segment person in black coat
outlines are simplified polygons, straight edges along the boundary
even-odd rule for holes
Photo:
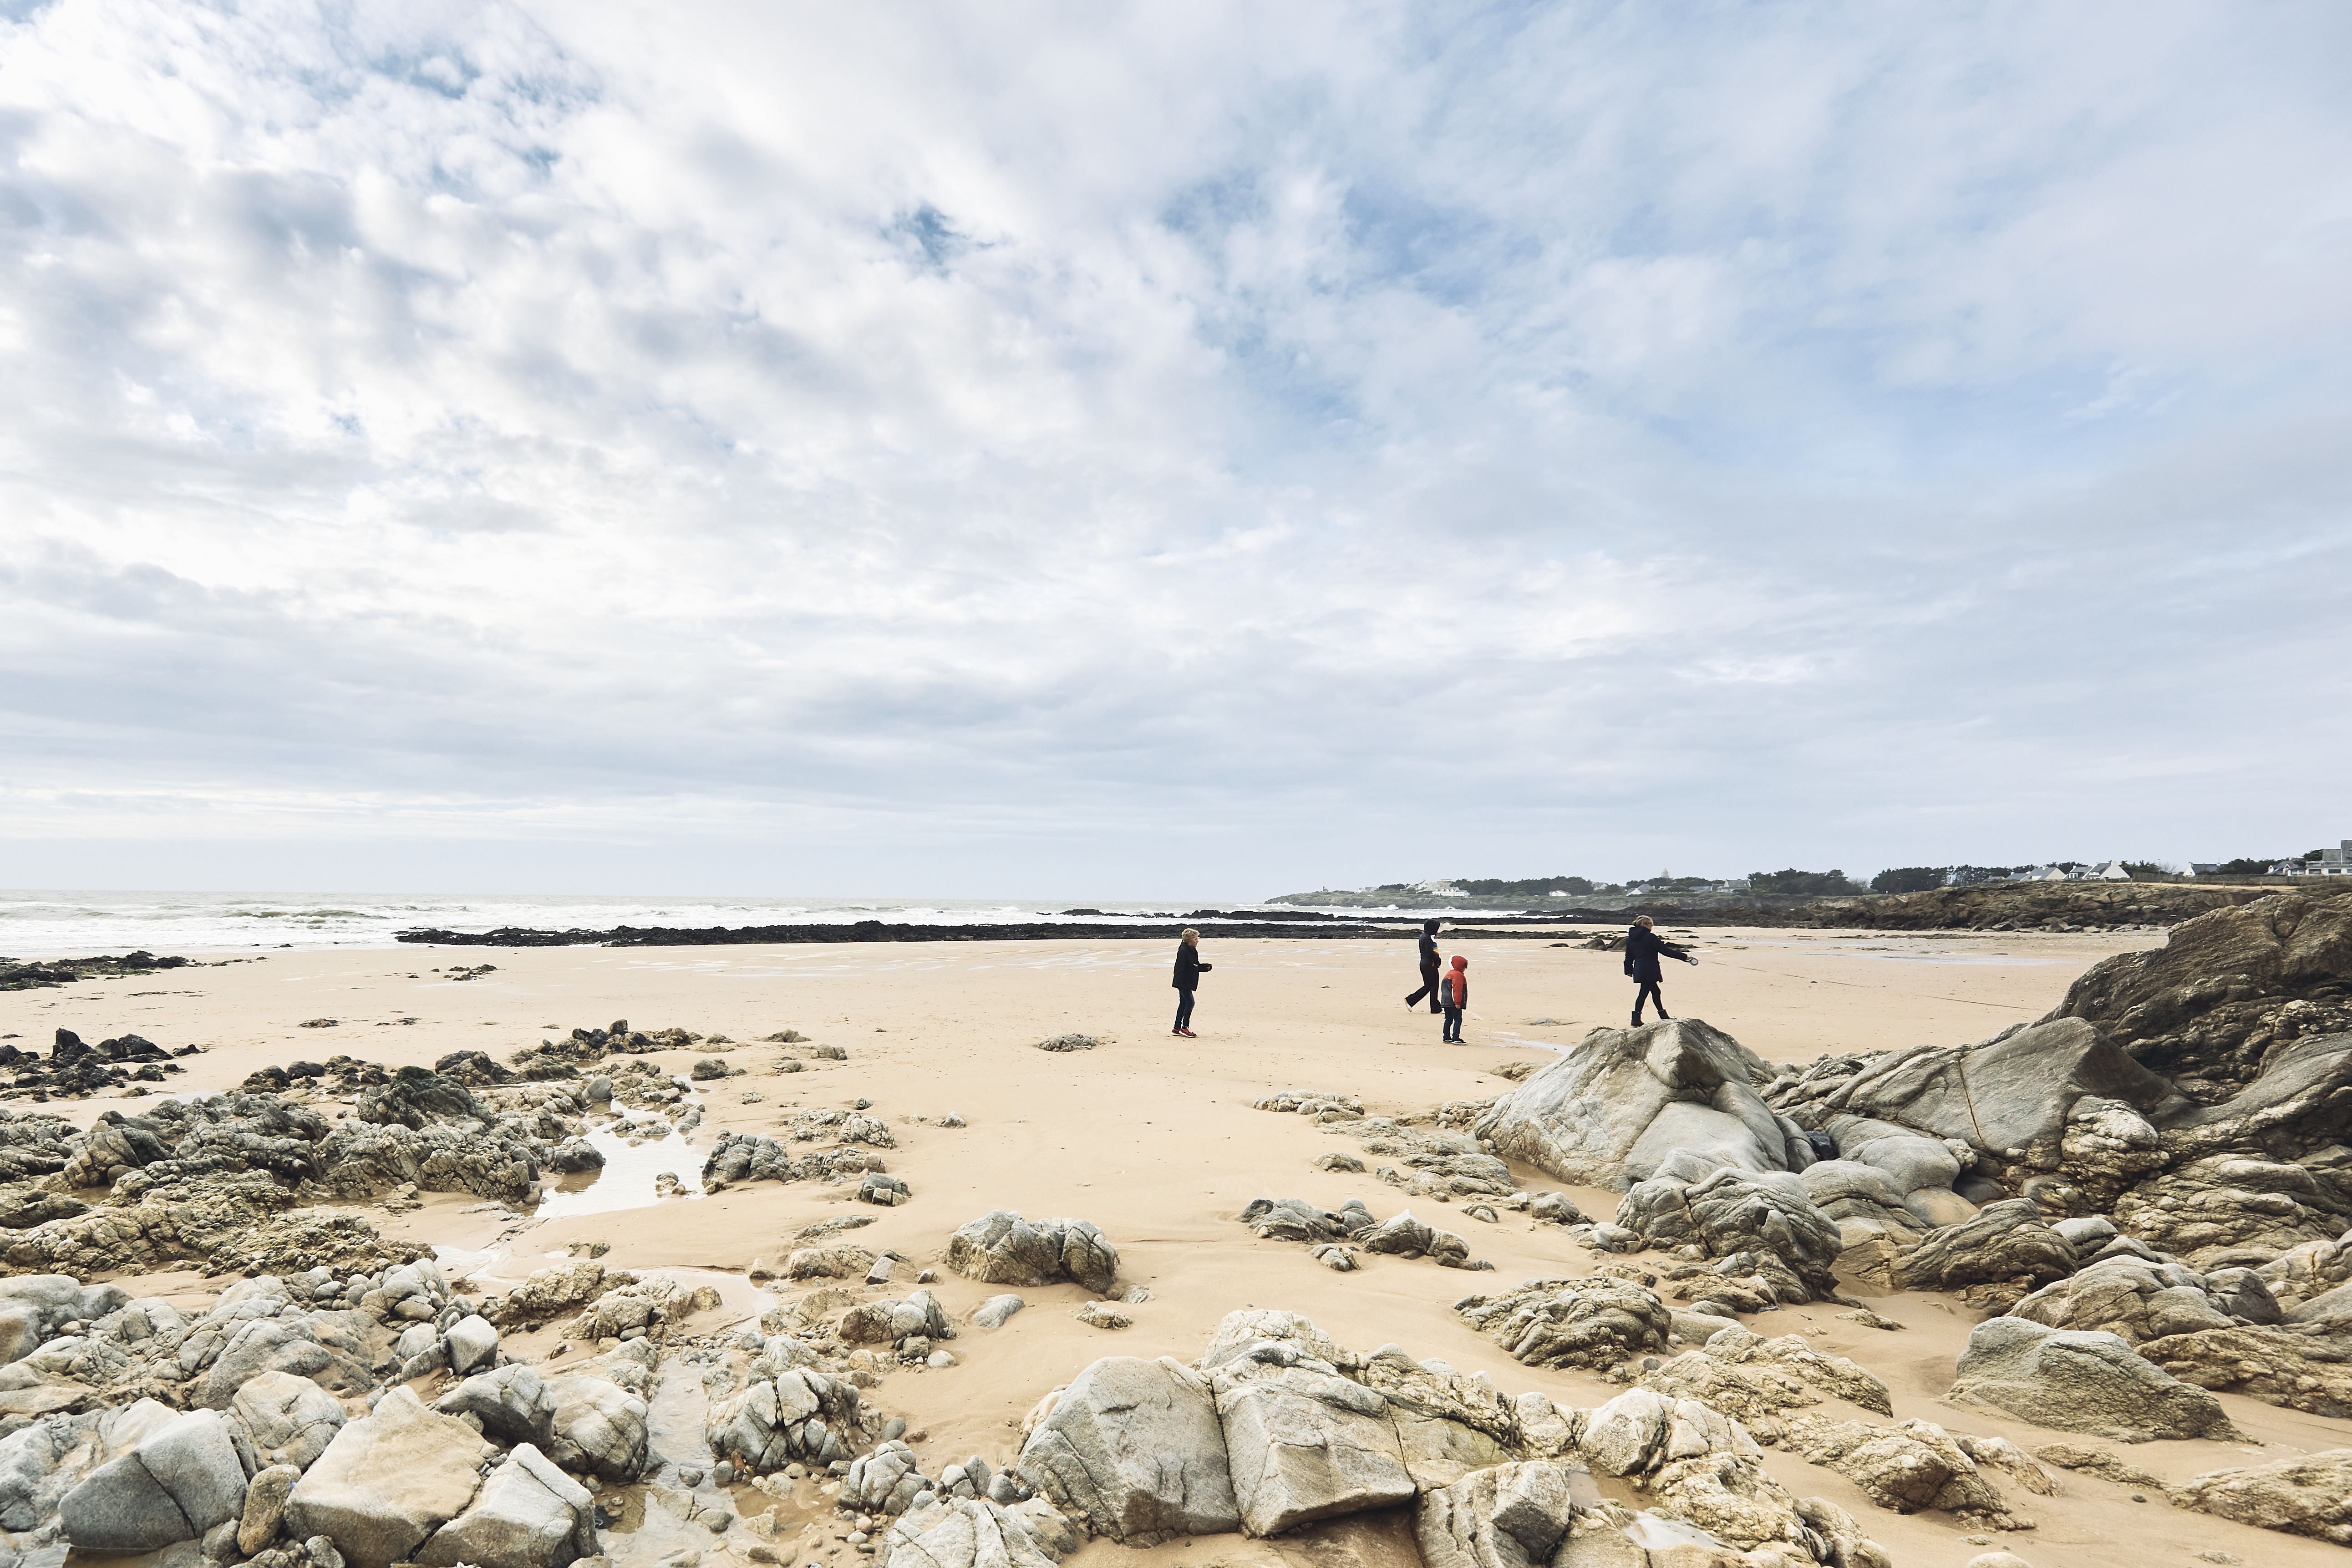
[[[1441,964],[1436,940],[1441,925],[1437,919],[1424,921],[1419,942],[1419,966],[1423,984],[1405,998],[1405,1006],[1412,1011],[1426,995],[1430,1013],[1441,1012],[1440,980]]]
[[[1197,1037],[1189,1026],[1194,1005],[1199,975],[1212,970],[1213,966],[1201,961],[1198,950],[1200,934],[1195,928],[1183,930],[1176,956],[1171,984],[1181,993],[1172,1034],[1182,1037]]]
[[[1624,973],[1636,981],[1638,988],[1631,1019],[1633,1026],[1642,1026],[1644,1002],[1655,1002],[1659,1020],[1668,1019],[1660,989],[1662,979],[1660,958],[1672,958],[1695,965],[1697,961],[1684,948],[1656,936],[1651,916],[1641,915],[1629,929],[1625,946]]]

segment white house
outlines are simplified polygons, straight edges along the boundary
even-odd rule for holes
[[[2291,876],[2327,876],[2352,875],[2352,839],[2345,839],[2336,848],[2324,850],[2317,860],[2300,859],[2284,862],[2278,869]]]

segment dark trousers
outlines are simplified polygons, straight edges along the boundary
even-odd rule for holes
[[[1442,1041],[1460,1042],[1463,1016],[1463,1008],[1449,1004],[1443,1006],[1444,1021],[1442,1031]]]
[[[1183,990],[1179,993],[1180,998],[1176,1012],[1174,1028],[1181,1029],[1188,1027],[1195,1002],[1195,993],[1191,990]]]
[[[1433,1015],[1441,1011],[1439,990],[1439,970],[1435,965],[1423,966],[1422,973],[1423,983],[1421,988],[1409,994],[1406,1001],[1409,1007],[1419,1002],[1425,994],[1428,998],[1430,1010]]]
[[[1645,1003],[1655,1003],[1658,1016],[1663,1020],[1668,1016],[1664,1005],[1659,982],[1654,980],[1640,981],[1633,1014],[1634,1020],[1638,1021]]]

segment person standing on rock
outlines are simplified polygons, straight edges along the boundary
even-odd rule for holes
[[[1441,1012],[1440,982],[1440,961],[1436,938],[1442,922],[1437,919],[1424,921],[1418,944],[1422,986],[1405,998],[1405,1006],[1412,1011],[1426,995],[1430,1013],[1435,1014]]]
[[[1172,1035],[1184,1037],[1197,1037],[1189,1026],[1194,1005],[1199,976],[1210,971],[1213,966],[1201,961],[1198,950],[1200,932],[1195,929],[1187,928],[1182,932],[1175,960],[1172,984],[1180,993]]]
[[[1654,1001],[1659,1020],[1668,1019],[1660,987],[1662,981],[1660,958],[1673,958],[1695,965],[1698,961],[1679,945],[1657,937],[1651,916],[1640,915],[1629,929],[1625,945],[1624,973],[1638,983],[1631,1020],[1633,1026],[1642,1026],[1643,1004]]]

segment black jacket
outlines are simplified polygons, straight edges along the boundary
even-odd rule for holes
[[[1661,957],[1686,959],[1686,950],[1659,937],[1649,928],[1636,924],[1629,929],[1625,948],[1624,973],[1638,981],[1655,983],[1663,980],[1659,962]]]
[[[1440,960],[1435,934],[1425,931],[1419,938],[1419,959],[1420,966],[1424,974],[1433,978],[1440,969]]]
[[[1199,975],[1213,967],[1201,962],[1197,947],[1188,943],[1180,943],[1175,961],[1173,977],[1171,983],[1173,988],[1189,992],[1197,988]]]

